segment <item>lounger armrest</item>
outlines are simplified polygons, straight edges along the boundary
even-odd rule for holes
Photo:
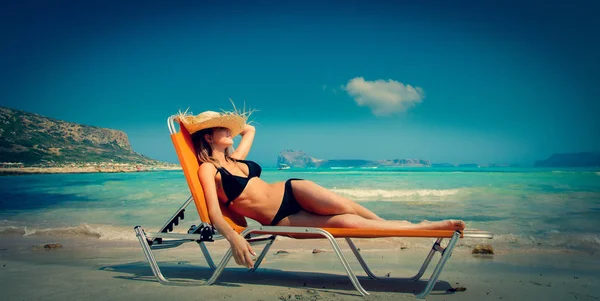
[[[494,235],[493,233],[487,231],[475,230],[465,230],[461,233],[463,234],[463,238],[478,238],[493,239]]]
[[[201,235],[199,234],[192,234],[174,233],[152,232],[145,232],[146,236],[150,239],[156,238],[171,239],[187,240],[200,241],[204,241]],[[217,238],[219,237],[214,237]]]

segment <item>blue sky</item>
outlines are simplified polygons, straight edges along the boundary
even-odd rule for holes
[[[78,123],[122,130],[128,134],[134,150],[158,160],[177,161],[164,123],[169,115],[188,108],[194,113],[231,107],[228,99],[258,110],[253,116],[258,132],[250,158],[266,166],[274,166],[281,149],[300,149],[319,159],[376,159],[415,158],[454,163],[531,163],[557,152],[600,151],[600,45],[597,1],[479,3],[487,1],[337,2],[216,2],[179,1],[175,5],[157,1],[84,3],[80,1],[25,1],[6,5],[0,12],[0,105]]]

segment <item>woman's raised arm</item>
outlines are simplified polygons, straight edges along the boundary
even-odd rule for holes
[[[230,156],[235,159],[242,160],[246,158],[251,148],[256,131],[254,126],[246,124],[243,130],[240,134],[242,138],[238,146],[235,150]]]
[[[217,194],[215,180],[216,168],[211,163],[201,164],[198,172],[201,184],[203,189],[208,211],[209,217],[216,230],[228,240],[233,250],[233,255],[237,264],[245,266],[249,268],[253,268],[253,261],[251,255],[257,256],[256,255],[249,244],[244,238],[231,228],[222,215]]]

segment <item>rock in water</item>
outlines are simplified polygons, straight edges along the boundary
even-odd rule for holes
[[[494,254],[494,251],[492,246],[490,245],[477,245],[473,248],[472,253],[473,254]]]

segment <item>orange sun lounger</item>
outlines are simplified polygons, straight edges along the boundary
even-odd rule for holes
[[[414,276],[407,278],[385,278],[400,281],[418,281],[423,275],[436,252],[440,252],[441,256],[425,288],[417,297],[422,299],[431,292],[444,266],[451,255],[454,247],[458,240],[465,237],[478,238],[493,238],[492,234],[485,231],[421,230],[384,230],[337,228],[290,227],[278,226],[261,226],[249,227],[245,218],[221,205],[223,216],[233,229],[242,235],[252,244],[266,244],[257,258],[252,271],[256,271],[278,235],[300,239],[313,238],[324,238],[328,240],[356,290],[363,296],[369,294],[361,285],[346,258],[343,254],[335,238],[344,238],[366,274],[373,279],[379,279],[370,269],[354,244],[352,238],[414,237],[435,239],[433,245],[419,271]],[[158,232],[145,232],[141,226],[136,226],[134,230],[154,275],[161,284],[181,285],[190,284],[170,281],[163,276],[151,250],[165,249],[176,247],[188,242],[197,242],[210,268],[214,271],[211,277],[202,284],[209,285],[215,282],[225,268],[232,256],[232,249],[228,249],[218,266],[214,262],[205,243],[224,238],[212,227],[198,174],[199,164],[196,158],[190,134],[180,125],[178,133],[175,123],[175,115],[167,118],[172,140],[183,171],[192,194]],[[185,208],[194,201],[202,223],[189,229],[187,234],[181,233],[171,233],[184,217]],[[443,239],[450,239],[445,247],[441,247]]]

